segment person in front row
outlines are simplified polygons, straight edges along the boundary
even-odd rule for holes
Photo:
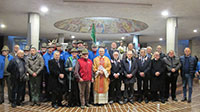
[[[93,75],[92,66],[92,62],[89,58],[88,60],[88,54],[89,54],[87,49],[83,49],[81,53],[82,53],[82,55],[80,59],[78,59],[78,60],[75,67],[75,76],[78,80],[79,89],[80,93],[81,109],[83,109],[86,107],[84,106],[90,107],[91,105],[89,103],[90,94],[90,90],[91,82],[93,82]]]
[[[30,54],[27,58],[26,62],[26,66],[25,66],[30,77],[29,79],[30,81],[31,96],[32,96],[31,106],[34,106],[35,104],[39,106],[40,106],[40,100],[39,102],[40,92],[41,77],[41,73],[40,73],[44,66],[44,61],[42,55],[38,53],[36,48],[34,47],[33,46],[30,50],[31,53]]]
[[[182,65],[181,68],[181,73],[183,85],[183,99],[180,101],[188,101],[188,103],[191,103],[192,94],[193,80],[196,68],[197,61],[196,61],[195,57],[191,56],[191,52],[190,48],[185,48],[184,51],[184,55],[180,57],[181,65]],[[187,84],[189,89],[188,100],[187,98]]]
[[[64,90],[63,90],[65,82],[64,80],[65,74],[64,65],[64,61],[60,59],[60,53],[57,51],[55,51],[54,54],[54,58],[51,60],[49,60],[49,64],[50,76],[50,82],[49,86],[51,86],[52,96],[52,107],[56,109],[59,107],[57,106],[63,107],[62,102],[62,97]]]
[[[11,60],[9,64],[8,65],[7,71],[11,73],[11,77],[12,91],[12,103],[11,105],[14,109],[16,106],[20,106],[22,102],[21,102],[20,98],[21,99],[23,95],[23,87],[24,89],[26,79],[24,79],[24,75],[25,76],[27,72],[25,67],[24,52],[22,50],[18,50],[15,58]]]
[[[133,104],[134,103],[133,99],[134,89],[133,87],[136,80],[135,77],[136,79],[136,74],[138,67],[136,61],[137,60],[133,58],[133,51],[127,51],[127,55],[125,59],[122,60],[122,65],[124,77],[124,81],[123,79],[125,85],[124,98],[124,103],[127,103],[128,101]]]
[[[137,82],[139,95],[138,102],[141,103],[143,98],[144,95],[145,104],[146,103],[150,102],[149,101],[149,97],[148,93],[149,95],[148,83],[150,80],[150,75],[151,63],[151,59],[146,55],[146,51],[145,49],[141,49],[140,51],[140,55],[138,59],[137,58],[138,71],[136,76],[137,78]],[[142,87],[143,89],[143,94],[142,91]]]
[[[109,82],[109,77],[111,68],[111,64],[109,58],[105,56],[104,57],[105,51],[104,47],[99,49],[99,55],[101,56],[96,57],[93,61],[93,70],[95,74],[94,89],[94,104],[107,104],[108,102],[108,98]]]
[[[173,101],[179,101],[176,98],[176,93],[177,83],[177,79],[179,74],[178,72],[181,66],[181,64],[179,58],[175,56],[174,51],[172,50],[170,50],[167,56],[167,57],[164,58],[164,59],[166,66],[167,71],[166,72],[167,76],[166,74],[166,81],[165,79],[166,83],[165,81],[166,85],[165,94],[165,99],[168,99],[169,97],[169,88],[171,83],[171,96]]]
[[[78,50],[75,48],[74,48],[70,51],[72,55],[73,56],[70,56],[67,60],[65,65],[65,69],[67,73],[67,78],[66,76],[67,80],[68,80],[66,85],[67,85],[68,101],[68,106],[72,107],[77,106],[80,104],[79,95],[78,83],[76,79],[74,74],[75,70],[75,66],[78,60],[77,53],[78,55]]]
[[[123,104],[121,93],[121,87],[122,73],[122,69],[121,62],[119,58],[119,52],[117,51],[113,51],[113,54],[112,55],[113,59],[111,59],[111,67],[112,65],[111,71],[111,75],[109,76],[110,80],[109,95],[109,103],[111,104],[115,102],[117,102],[121,104]]]
[[[163,60],[161,59],[160,58],[160,54],[159,52],[155,52],[154,54],[154,58],[151,62],[151,76],[152,74],[151,78],[152,76],[151,81],[151,89],[153,98],[152,100],[153,102],[158,100],[158,98],[156,97],[160,96],[160,99],[162,103],[165,103],[164,94],[164,93],[165,75],[164,77],[165,73],[165,64]]]

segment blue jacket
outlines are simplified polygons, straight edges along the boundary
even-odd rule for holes
[[[196,72],[199,72],[200,68],[200,61],[198,62],[197,63]]]
[[[45,65],[46,68],[48,73],[50,74],[49,68],[48,65],[48,61],[52,59],[53,59],[53,55],[54,53],[49,54],[47,51],[43,56],[44,61]]]
[[[65,52],[65,57],[64,55],[65,64],[66,62],[68,58],[68,57],[72,56],[69,52]]]
[[[196,66],[197,62],[196,58],[192,56],[189,56],[189,69],[190,75],[194,77],[194,74],[196,70]],[[182,66],[181,67],[181,75],[184,79],[185,77],[185,69],[184,71],[185,65],[185,55],[184,55],[180,57],[180,61]]]
[[[3,75],[4,71],[5,61],[5,56],[1,55],[0,56],[0,79],[2,79],[4,74]],[[13,56],[9,54],[8,57],[8,59],[9,61],[13,59]]]

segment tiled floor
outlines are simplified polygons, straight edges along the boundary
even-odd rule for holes
[[[6,101],[4,104],[0,105],[0,112],[200,112],[200,86],[198,83],[194,83],[193,95],[192,99],[192,103],[188,104],[187,102],[182,102],[180,101],[182,97],[182,93],[177,95],[178,102],[171,101],[171,99],[170,98],[168,103],[162,104],[159,102],[155,102],[153,103],[151,102],[147,104],[143,103],[145,102],[140,103],[136,102],[133,104],[127,103],[129,104],[120,105],[116,103],[115,103],[111,105],[110,104],[102,106],[95,106],[88,108],[84,108],[86,109],[82,110],[78,107],[74,108],[67,108],[67,107],[55,109],[51,107],[50,103],[42,103],[42,105],[40,106],[29,106],[28,104],[23,106],[19,106],[16,108],[11,108],[10,104],[7,103],[7,98]],[[180,86],[177,90],[182,91]]]

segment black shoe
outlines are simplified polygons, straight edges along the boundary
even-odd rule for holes
[[[187,101],[187,98],[184,98],[181,100],[182,102]]]
[[[141,103],[142,101],[142,99],[138,99],[138,102]]]
[[[178,100],[176,98],[172,98],[172,100],[177,102]]]
[[[134,104],[134,101],[132,100],[128,101],[132,104]]]
[[[108,104],[111,104],[115,102],[112,100],[108,102],[110,103]]]
[[[124,99],[124,104],[125,104],[129,101],[127,99]]]
[[[54,108],[57,109],[60,108],[55,104],[51,106]]]
[[[147,99],[145,99],[145,103],[148,103],[150,101]]]
[[[161,99],[161,103],[165,103],[165,99]]]
[[[3,104],[4,102],[5,101],[1,101],[0,104]]]
[[[153,102],[154,102],[158,101],[155,99],[150,100]]]
[[[61,103],[58,103],[59,108],[60,107],[64,107],[65,106]]]
[[[40,106],[42,104],[39,102],[34,103],[38,106]]]
[[[168,98],[163,99],[167,102],[168,102]]]
[[[123,103],[124,105],[124,102],[120,100],[118,103],[122,105]]]
[[[14,103],[12,103],[11,106],[12,108],[16,108],[16,104]]]
[[[186,102],[191,103],[191,100],[190,99]]]
[[[19,102],[16,103],[17,106],[21,106],[21,103]]]

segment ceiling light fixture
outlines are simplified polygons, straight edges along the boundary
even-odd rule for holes
[[[45,6],[42,6],[40,9],[41,12],[46,13],[50,10]]]
[[[159,38],[160,41],[164,40],[162,39],[164,38]]]
[[[196,33],[197,33],[197,29],[194,29],[193,32]]]
[[[124,38],[126,37],[121,37],[122,40],[126,39]]]
[[[71,37],[72,39],[76,37],[72,35]]]
[[[165,17],[166,17],[170,14],[169,13],[166,9],[165,11],[162,11],[161,15]]]
[[[2,28],[5,28],[7,26],[3,24],[0,24],[1,29]]]

